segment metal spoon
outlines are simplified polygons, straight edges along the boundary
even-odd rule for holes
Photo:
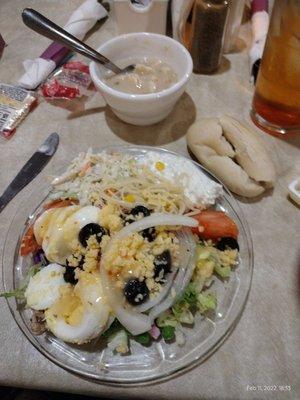
[[[122,69],[117,66],[107,58],[96,51],[57,25],[35,10],[29,8],[25,8],[22,13],[23,22],[30,28],[40,34],[52,40],[60,43],[71,50],[81,54],[101,64],[106,68],[112,71],[116,74],[126,73],[132,71],[136,66],[132,64]]]

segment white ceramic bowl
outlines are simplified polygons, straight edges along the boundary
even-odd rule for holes
[[[99,52],[109,58],[117,64],[118,60],[131,59],[136,60],[136,58],[144,57],[159,58],[171,66],[178,76],[178,81],[168,89],[156,93],[144,94],[130,94],[118,91],[106,85],[102,79],[104,75],[107,71],[97,63],[91,61],[90,68],[90,72],[93,82],[113,111],[122,121],[136,125],[150,125],[158,122],[164,119],[172,110],[175,104],[184,91],[193,69],[193,65],[191,57],[186,48],[176,41],[166,36],[152,33],[139,32],[135,33],[120,35],[106,42],[98,48]]]

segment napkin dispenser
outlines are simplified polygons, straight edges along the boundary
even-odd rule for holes
[[[162,34],[166,34],[166,24],[167,16],[168,0],[114,0],[114,7],[118,34],[137,32],[149,32]]]

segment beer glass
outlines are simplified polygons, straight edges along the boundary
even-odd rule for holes
[[[279,135],[291,133],[300,133],[300,0],[275,0],[268,34],[260,68],[256,84],[255,92],[252,105],[251,116],[255,124],[264,130],[272,134]]]

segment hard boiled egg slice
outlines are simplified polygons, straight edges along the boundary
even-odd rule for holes
[[[83,207],[77,206],[69,206],[56,209],[51,209],[44,212],[36,221],[34,227],[34,234],[39,244],[41,244],[46,256],[49,261],[64,264],[66,263],[66,259],[73,253],[80,244],[78,238],[79,233],[82,228],[89,223],[99,223],[100,217],[100,208],[93,206],[87,206]]]
[[[80,230],[85,226],[91,223],[100,223],[100,208],[93,206],[86,206],[81,208],[75,212],[67,219],[63,225],[62,229],[63,233],[63,241],[68,247],[70,252],[74,251],[79,244],[78,237]]]
[[[110,314],[110,309],[104,298],[101,284],[99,271],[92,274],[83,271],[78,274],[79,280],[74,289],[70,287],[64,289],[61,298],[49,309],[45,312],[45,316],[47,327],[55,336],[67,342],[79,344],[85,343],[100,335],[103,331],[107,329],[111,321]]]
[[[39,245],[42,245],[43,241],[44,238],[46,234],[53,216],[59,212],[61,210],[57,209],[49,209],[45,211],[37,218],[37,219],[34,224],[34,235],[36,240]]]
[[[44,310],[50,307],[57,301],[60,296],[60,288],[65,285],[67,285],[64,280],[63,275],[65,271],[65,268],[57,264],[49,264],[48,266],[44,267],[32,277],[31,277],[27,288],[25,292],[26,302],[27,300],[27,306],[35,310]]]
[[[65,264],[66,259],[70,254],[70,253],[63,240],[63,235],[62,228],[67,218],[80,208],[79,206],[70,206],[54,209],[50,209],[44,212],[36,221],[34,225],[34,234],[37,241],[42,247],[48,260],[52,262],[56,262],[61,264]]]

